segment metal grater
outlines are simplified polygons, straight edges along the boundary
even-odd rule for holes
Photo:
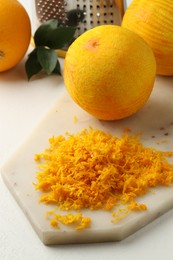
[[[74,26],[74,23],[77,22],[77,26],[76,37],[80,35],[87,30],[99,25],[104,24],[121,24],[121,15],[119,10],[115,3],[115,0],[57,0],[36,0],[35,3],[36,13],[39,23],[42,23],[50,19],[57,19],[61,21],[65,25],[70,26]]]

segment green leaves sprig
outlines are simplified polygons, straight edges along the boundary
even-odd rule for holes
[[[34,35],[34,39],[35,47],[33,51],[28,55],[28,58],[25,64],[25,68],[28,79],[29,80],[34,75],[40,72],[40,71],[44,71],[47,75],[53,74],[57,74],[61,75],[61,70],[60,63],[57,56],[56,49],[68,48],[68,47],[72,42],[74,40],[74,36],[76,29],[75,27],[63,27],[61,23],[60,23],[55,19],[51,19],[42,24],[36,31]]]

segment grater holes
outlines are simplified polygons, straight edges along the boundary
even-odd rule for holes
[[[65,8],[65,1],[59,1],[53,0],[45,1],[39,0],[41,1],[36,1],[36,9],[38,17],[38,18],[40,21],[41,22],[45,22],[47,20],[52,19],[50,18],[58,19],[62,20],[64,18]]]
[[[60,16],[61,18],[61,22],[63,22],[63,24],[70,25],[67,15],[69,11],[73,10],[71,9],[77,10],[76,15],[79,19],[79,21],[76,27],[77,27],[77,31],[76,36],[81,34],[82,33],[87,29],[87,30],[97,25],[106,24],[116,24],[119,18],[117,16],[117,10],[115,2],[115,0],[72,0],[36,0],[37,6],[37,15],[39,10],[39,12],[38,19],[42,14],[42,20],[46,18],[47,19],[51,19],[53,15],[58,20]],[[81,20],[80,17],[84,17]],[[75,19],[77,19],[76,16]],[[78,15],[79,12],[79,17]]]

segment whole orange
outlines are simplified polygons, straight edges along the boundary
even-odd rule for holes
[[[31,28],[30,19],[28,14],[22,5],[16,0],[0,0],[0,72],[7,70],[13,67],[21,61],[25,54],[28,48],[30,42],[31,34]]]
[[[64,80],[67,90],[74,101],[87,112],[100,119],[109,120],[115,120],[127,117],[135,113],[144,106],[150,95],[154,84],[156,68],[155,58],[151,49],[145,41],[138,35],[128,30],[116,25],[101,25],[85,32],[72,43],[67,52],[64,65]]]
[[[145,0],[133,0],[129,7],[127,9],[123,18],[122,25],[123,27],[131,30],[135,32],[141,36],[151,47],[154,53],[156,59],[157,69],[157,74],[164,75],[173,75],[173,0],[151,0],[153,1]]]

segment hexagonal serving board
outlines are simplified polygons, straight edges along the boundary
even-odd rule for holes
[[[112,241],[120,240],[132,234],[159,216],[173,207],[173,187],[160,187],[156,188],[144,196],[140,197],[138,201],[147,205],[148,210],[144,212],[133,212],[119,222],[111,223],[112,217],[111,212],[99,210],[93,211],[86,210],[82,211],[83,215],[91,217],[92,223],[90,227],[84,230],[78,231],[70,227],[65,226],[61,226],[59,230],[52,228],[49,222],[46,218],[46,212],[52,210],[55,206],[49,206],[39,203],[40,192],[34,190],[33,182],[36,182],[36,170],[37,166],[34,160],[35,153],[42,152],[48,145],[48,139],[53,135],[63,134],[67,131],[71,133],[75,133],[85,128],[91,127],[107,131],[120,136],[124,129],[128,127],[132,130],[132,134],[142,132],[141,142],[146,146],[154,147],[160,150],[169,151],[173,150],[173,77],[157,77],[155,83],[154,89],[148,102],[142,110],[130,117],[122,120],[109,122],[98,120],[86,113],[73,102],[66,92],[56,103],[49,112],[33,131],[27,139],[3,166],[1,170],[2,176],[7,186],[31,223],[43,243],[48,244],[82,243]],[[76,122],[74,120],[75,116]]]

